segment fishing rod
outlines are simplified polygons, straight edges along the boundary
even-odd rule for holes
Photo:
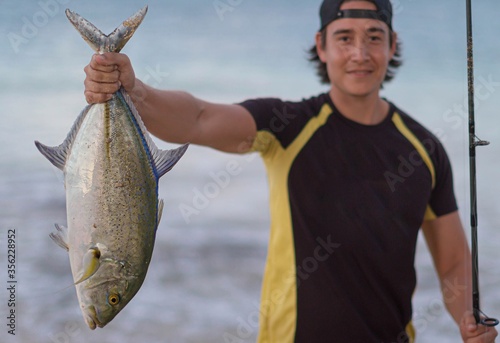
[[[476,322],[486,326],[495,326],[499,324],[498,320],[494,318],[490,318],[483,313],[480,309],[479,301],[478,242],[477,228],[478,224],[477,203],[476,170],[476,147],[489,145],[489,142],[481,140],[475,135],[474,91],[474,74],[473,51],[472,16],[472,9],[471,0],[466,0],[467,22],[467,49],[468,71],[468,90],[469,112],[469,149],[470,181],[471,231],[472,269],[472,290],[473,312]]]

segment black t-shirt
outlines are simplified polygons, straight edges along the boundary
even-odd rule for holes
[[[259,343],[383,342],[410,342],[413,338],[411,298],[416,284],[414,261],[417,236],[422,223],[457,210],[450,163],[443,147],[435,136],[409,116],[391,104],[388,116],[378,125],[363,125],[347,119],[335,107],[327,93],[299,102],[287,102],[277,99],[254,99],[241,103],[254,117],[258,131],[253,149],[260,152],[266,165],[270,190],[271,234],[261,301]]]

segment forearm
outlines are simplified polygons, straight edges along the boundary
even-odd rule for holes
[[[453,268],[440,278],[441,288],[445,305],[447,309],[457,324],[459,324],[464,314],[472,309],[472,289],[470,267],[470,256],[467,248],[467,253],[464,253],[464,258],[462,262],[457,264]]]
[[[141,80],[136,80],[134,89],[129,93],[149,132],[163,140],[176,143],[196,142],[196,138],[198,127],[198,120],[203,110],[203,103],[190,94],[182,91],[168,91],[155,89],[146,85]]]

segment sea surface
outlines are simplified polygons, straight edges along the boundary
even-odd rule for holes
[[[105,328],[90,332],[81,315],[72,281],[67,253],[52,242],[48,236],[54,229],[54,222],[65,224],[65,198],[62,174],[40,155],[33,144],[34,139],[49,145],[60,145],[85,103],[83,95],[84,68],[93,53],[65,18],[64,9],[69,8],[81,14],[105,32],[110,32],[122,21],[144,5],[149,4],[149,11],[141,27],[123,50],[132,60],[137,76],[156,88],[186,90],[206,100],[232,103],[255,97],[272,96],[296,100],[328,91],[318,81],[306,53],[319,26],[318,13],[320,1],[274,0],[105,1],[49,0],[0,0],[0,342],[174,342],[254,342],[258,331],[256,320],[269,231],[268,192],[264,165],[257,155],[236,156],[193,145],[178,165],[160,181],[160,197],[165,200],[165,208],[150,268],[144,284],[134,300]],[[455,189],[464,225],[469,235],[469,212],[465,0],[394,0],[394,27],[403,43],[404,64],[393,82],[384,87],[383,95],[412,115],[440,137],[448,152],[454,169]],[[476,95],[476,130],[479,138],[491,141],[491,146],[479,148],[477,156],[480,284],[483,312],[500,317],[500,206],[498,201],[500,160],[500,27],[498,0],[473,1],[474,19]],[[432,262],[424,240],[419,238],[416,262],[418,284],[414,297],[414,320],[417,331],[417,342],[455,343],[460,341],[459,331],[443,305]],[[15,274],[8,274],[8,234],[15,230]],[[15,308],[15,335],[9,334],[10,312]],[[228,178],[222,178],[230,165],[239,171]],[[167,149],[175,145],[155,140],[160,148]],[[196,209],[187,214],[186,207]]]

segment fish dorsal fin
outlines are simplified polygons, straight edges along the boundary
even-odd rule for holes
[[[88,250],[83,257],[82,266],[82,274],[78,281],[73,284],[76,285],[90,278],[99,268],[100,264],[100,260],[101,254],[99,248],[93,247]]]
[[[63,248],[67,251],[69,251],[68,241],[67,237],[67,228],[63,226],[56,223],[55,226],[57,231],[49,234],[50,238],[58,245]]]
[[[67,9],[66,11],[66,15],[69,20],[76,29],[93,50],[99,53],[112,52],[120,52],[139,26],[146,15],[148,7],[145,6],[125,21],[110,34],[106,35],[98,29],[90,22],[78,14]]]
[[[185,144],[175,149],[169,150],[159,150],[151,138],[136,108],[127,92],[122,87],[118,92],[123,98],[123,99],[127,104],[140,131],[146,145],[151,155],[151,162],[154,168],[155,174],[158,179],[172,169],[174,165],[178,162],[188,148],[189,144]]]
[[[35,140],[35,144],[39,151],[55,166],[60,170],[64,170],[64,168],[69,152],[77,134],[91,106],[90,104],[83,109],[63,143],[61,145],[54,147],[49,147]]]

